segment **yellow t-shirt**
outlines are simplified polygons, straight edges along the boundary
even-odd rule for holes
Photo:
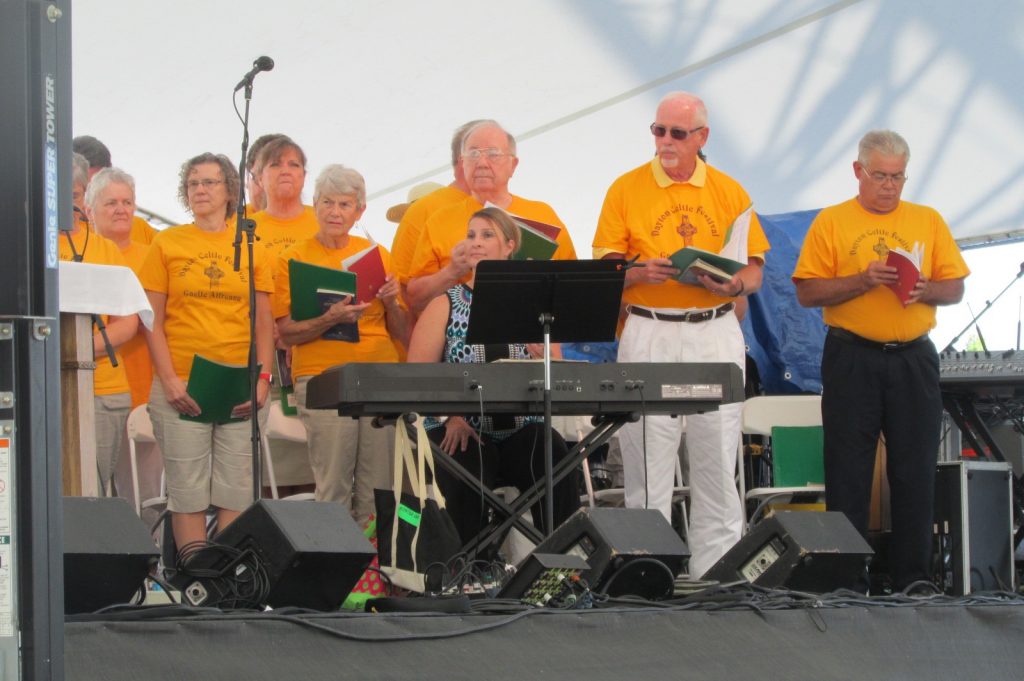
[[[465,199],[467,195],[456,187],[446,186],[418,199],[407,209],[398,226],[394,238],[391,251],[391,262],[396,275],[401,283],[407,284],[409,279],[409,271],[419,238],[429,217],[441,209]]]
[[[144,289],[167,295],[164,328],[175,372],[182,380],[187,380],[195,353],[222,363],[243,365],[248,361],[249,338],[248,250],[243,245],[239,272],[233,271],[235,230],[229,227],[215,233],[204,231],[191,223],[163,230],[155,238],[141,270],[140,279]],[[270,294],[273,288],[271,255],[258,242],[254,248],[255,289]]]
[[[153,375],[153,369],[145,337],[140,326],[138,334],[120,347],[119,353],[126,371],[131,394],[132,408],[147,403],[152,383]],[[130,242],[127,248],[121,251],[128,265],[137,276],[141,276],[141,271],[149,250],[149,245],[135,242]]]
[[[608,190],[600,215],[593,243],[594,257],[599,258],[610,252],[623,253],[628,260],[638,255],[641,260],[668,256],[687,245],[718,253],[723,246],[728,229],[737,221],[749,219],[748,256],[761,258],[770,247],[746,192],[734,179],[699,160],[693,176],[686,182],[672,182],[656,158],[618,178]],[[623,302],[655,308],[712,308],[729,300],[700,287],[669,281],[662,284],[638,284],[624,289]]]
[[[133,215],[129,237],[132,242],[148,246],[159,231],[154,228],[143,218],[137,215]],[[95,232],[91,224],[83,218],[79,218],[79,223],[85,226],[89,229]]]
[[[318,375],[332,366],[353,362],[399,362],[399,355],[386,327],[385,308],[381,299],[375,299],[362,315],[358,323],[360,340],[356,343],[319,339],[292,347],[292,377]],[[273,298],[273,314],[276,320],[290,315],[290,284],[288,274],[288,262],[294,260],[322,266],[341,269],[341,261],[369,247],[371,242],[363,238],[351,235],[346,246],[340,249],[329,249],[315,238],[304,240],[286,250],[277,261],[277,274],[275,278],[275,294]],[[378,245],[386,273],[391,271],[390,257],[387,250]]]
[[[279,256],[289,247],[300,241],[311,238],[319,231],[315,210],[312,206],[304,206],[304,212],[295,218],[281,219],[270,216],[266,211],[260,211],[250,217],[256,222],[256,235],[260,242],[270,253],[275,259]]]
[[[436,211],[427,220],[416,247],[409,270],[409,279],[439,272],[450,262],[451,251],[458,243],[466,238],[468,225],[471,215],[484,207],[470,195],[463,199]],[[552,208],[546,203],[527,200],[514,195],[507,212],[526,218],[561,227],[557,241],[558,247],[552,257],[553,260],[575,260],[576,254],[569,233]]]
[[[130,234],[131,241],[145,245],[151,244],[158,231],[154,228],[142,217],[135,215],[133,218]]]
[[[792,279],[829,279],[858,274],[873,260],[886,260],[890,247],[911,251],[917,242],[925,247],[921,273],[932,280],[949,280],[968,276],[969,270],[943,218],[932,208],[902,201],[893,212],[882,215],[869,212],[855,198],[819,211],[806,236]],[[885,286],[879,286],[842,304],[823,307],[825,322],[866,338],[882,342],[907,341],[922,336],[935,326],[935,306],[917,303],[904,307],[895,294]]]
[[[93,231],[79,228],[72,238],[77,253],[83,256],[82,262],[91,264],[129,266],[115,243]],[[96,358],[96,366],[94,374],[94,395],[109,395],[129,392],[129,384],[123,360],[123,349],[115,351],[119,366],[114,367],[105,353]],[[58,253],[60,261],[73,261],[72,250],[64,234],[59,234]],[[102,315],[103,323],[107,323],[108,315]]]

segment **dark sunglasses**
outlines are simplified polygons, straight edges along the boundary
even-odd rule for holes
[[[670,128],[660,124],[652,123],[650,127],[650,131],[654,136],[659,138],[664,137],[667,132],[672,138],[679,141],[683,141],[691,134],[701,130],[706,126],[700,126],[696,128],[689,130],[674,127]]]

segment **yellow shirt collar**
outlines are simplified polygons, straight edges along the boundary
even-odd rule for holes
[[[651,166],[656,183],[661,188],[666,188],[677,182],[670,178],[662,166],[659,159],[656,155],[651,162]],[[689,179],[684,182],[680,182],[680,184],[690,184],[697,187],[703,187],[706,181],[707,173],[707,165],[698,157],[694,171]]]

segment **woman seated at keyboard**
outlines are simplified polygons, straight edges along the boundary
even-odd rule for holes
[[[479,261],[510,259],[520,244],[520,230],[507,213],[497,208],[489,207],[478,211],[470,218],[466,242],[473,269],[469,282],[457,284],[428,304],[414,329],[408,354],[408,362],[484,363],[500,359],[528,359],[543,357],[543,346],[539,344],[471,345],[466,342],[476,265]],[[542,417],[498,414],[493,416],[451,417],[444,420],[427,419],[426,426],[431,440],[489,487],[508,485],[524,490],[544,479],[544,431]],[[471,540],[484,526],[486,512],[479,494],[461,483],[442,468],[437,469],[437,482],[447,501],[448,510],[464,542]],[[556,527],[578,507],[579,500],[575,472],[554,487],[554,521]],[[568,454],[565,441],[554,431],[552,451],[555,463]],[[543,503],[536,503],[531,509],[535,526],[542,527]],[[553,345],[553,356],[561,355]]]

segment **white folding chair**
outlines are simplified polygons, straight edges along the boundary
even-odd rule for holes
[[[305,444],[307,440],[307,435],[304,426],[299,418],[285,415],[281,407],[280,402],[275,400],[270,403],[266,427],[262,430],[262,442],[264,454],[263,460],[265,466],[268,484],[273,499],[279,499],[279,493],[273,463],[272,451],[269,440],[280,440]],[[302,493],[287,497],[288,500],[307,500],[314,499],[315,495],[311,493]]]
[[[150,444],[156,449],[156,443],[150,418],[145,403],[136,407],[130,412],[127,422],[127,430],[135,512],[141,516],[143,509],[166,504],[166,484],[162,465],[160,479],[160,490],[159,495],[145,500],[141,500],[140,477],[139,479],[137,444]]]
[[[771,436],[773,426],[803,427],[822,426],[821,405],[821,397],[817,395],[788,395],[786,396],[759,396],[750,398],[744,403],[742,425],[743,434],[751,435]],[[802,486],[786,487],[765,487],[752,489],[746,492],[745,499],[759,501],[759,507],[750,520],[755,520],[763,508],[769,503],[790,503],[795,497],[812,496],[819,501],[824,495],[824,484],[807,484]]]

